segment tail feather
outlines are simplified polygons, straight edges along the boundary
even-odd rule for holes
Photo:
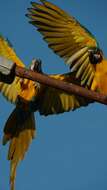
[[[26,112],[20,109],[16,108],[12,113],[8,119],[5,126],[4,131],[3,144],[6,144],[6,142],[10,141],[10,143],[8,153],[8,160],[10,160],[10,182],[11,190],[14,190],[14,186],[16,175],[16,171],[18,163],[24,158],[25,154],[27,151],[32,140],[35,136],[35,123],[34,114],[29,112]]]

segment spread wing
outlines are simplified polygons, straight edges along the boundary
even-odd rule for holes
[[[7,63],[9,59],[10,60],[15,63],[19,66],[24,67],[24,64],[23,63],[17,56],[9,41],[4,38],[1,35],[0,38],[0,55],[1,57],[5,57],[7,59]],[[0,83],[0,90],[7,99],[8,100],[12,102],[12,103],[16,103],[15,102],[17,98],[17,96],[20,92],[20,79],[19,77],[15,77],[15,79],[13,83],[9,85],[5,83],[1,82]]]
[[[47,1],[40,1],[43,3],[39,4],[34,2],[31,3],[33,7],[27,10],[29,11],[27,15],[30,19],[30,23],[37,27],[38,31],[43,35],[44,39],[52,50],[61,57],[64,58],[66,64],[67,63],[72,69],[72,71],[76,71],[76,78],[78,78],[81,80],[81,84],[85,84],[86,82],[89,86],[90,85],[92,81],[94,76],[95,70],[94,66],[91,63],[89,57],[89,51],[87,51],[91,48],[95,48],[99,45],[98,44],[96,40],[92,34],[84,27],[73,17],[67,14],[67,13],[51,3]]]
[[[56,114],[71,111],[69,110],[74,110],[82,106],[87,106],[88,104],[94,102],[92,101],[79,96],[73,94],[69,94],[61,90],[53,88],[48,86],[44,86],[44,87],[45,88],[41,87],[42,89],[41,96],[39,96],[38,107],[38,111],[39,111],[41,115],[45,115],[46,116],[50,114]],[[80,85],[80,81],[79,80],[75,78],[75,73],[66,73],[68,74],[56,75],[52,75],[51,77],[56,79],[64,81],[70,83],[74,83],[78,85]],[[88,87],[86,86],[85,86],[86,88]]]

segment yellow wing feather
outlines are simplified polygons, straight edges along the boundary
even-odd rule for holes
[[[15,179],[16,175],[16,171],[18,163],[24,158],[25,154],[26,153],[28,149],[30,144],[31,144],[32,140],[35,136],[35,123],[34,114],[29,112],[26,112],[22,110],[18,110],[18,108],[15,108],[15,109],[11,114],[8,119],[5,125],[4,130],[3,144],[5,145],[9,140],[10,142],[8,153],[8,161],[9,159],[11,164],[10,171],[10,180],[11,190],[15,189],[14,188]]]
[[[30,18],[30,23],[37,27],[38,31],[43,35],[44,39],[52,50],[61,57],[64,58],[66,64],[67,63],[72,68],[73,66],[78,64],[78,67],[75,67],[75,70],[77,73],[76,77],[80,79],[82,78],[81,84],[85,84],[86,82],[89,86],[90,85],[93,79],[94,73],[95,75],[95,70],[94,66],[90,63],[89,57],[89,53],[88,51],[90,47],[97,47],[97,42],[91,33],[84,27],[73,17],[68,14],[64,11],[55,5],[47,1],[40,1],[43,3],[39,4],[34,2],[32,4],[32,8],[28,9],[29,11],[30,12],[26,15]],[[90,73],[85,77],[81,76],[83,75],[87,67],[87,65],[89,65]],[[86,54],[87,54],[86,58],[80,62],[78,63],[79,59]],[[73,68],[72,71],[74,71]]]
[[[8,41],[1,36],[0,37],[0,56],[4,56],[6,58],[10,60],[14,63],[15,63],[19,66],[25,67],[24,66],[24,65],[22,61],[18,58],[14,50],[11,46]]]
[[[20,79],[19,77],[15,77],[15,79],[12,84],[9,85],[2,82],[0,82],[0,90],[7,99],[8,100],[13,103],[15,103],[17,98],[18,94],[20,94],[21,90],[20,83]],[[10,60],[14,63],[16,63],[16,65],[23,67],[24,67],[24,65],[22,61],[18,58],[14,50],[11,46],[8,41],[1,36],[0,37],[0,56],[2,56],[6,58],[8,59],[6,60]]]

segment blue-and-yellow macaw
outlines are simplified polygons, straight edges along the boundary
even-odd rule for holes
[[[68,94],[60,90],[49,87],[27,79],[22,79],[16,76],[12,84],[7,84],[3,82],[0,82],[0,90],[1,92],[7,100],[16,105],[16,107],[11,114],[8,119],[6,123],[4,128],[3,145],[4,145],[9,141],[8,159],[9,159],[11,163],[10,172],[10,178],[11,190],[14,190],[14,185],[16,174],[16,168],[19,162],[23,159],[26,152],[32,140],[35,136],[36,130],[34,114],[35,111],[39,111],[41,115],[45,115],[46,116],[50,114],[56,114],[61,113],[75,109],[81,105],[86,106],[90,101],[84,99],[84,98],[77,96]],[[14,50],[7,40],[0,35],[0,57],[5,58],[4,61],[10,62],[10,60],[18,66],[25,67],[24,63],[18,58]],[[49,76],[59,80],[69,82],[73,82],[79,85],[81,84],[78,80],[74,79],[75,77],[73,73],[65,73],[67,74],[51,75]],[[30,69],[37,72],[42,72],[41,63],[33,59],[31,64]]]
[[[51,3],[42,0],[39,4],[35,2],[32,3],[32,8],[28,9],[29,13],[26,15],[30,18],[30,22],[37,27],[38,31],[43,35],[50,48],[56,53],[64,59],[65,63],[69,65],[71,71],[70,73],[55,75],[50,75],[50,77],[60,80],[77,84],[92,90],[101,92],[107,94],[106,82],[107,78],[107,62],[104,58],[103,52],[99,47],[98,43],[93,35],[84,27],[73,17],[69,15],[59,8]],[[11,172],[10,176],[11,190],[15,189],[14,188],[14,184],[16,173],[16,169],[18,162],[22,160],[31,142],[35,135],[35,126],[34,111],[38,111],[42,115],[56,114],[66,112],[80,107],[85,106],[92,102],[82,97],[77,96],[72,94],[68,94],[60,90],[40,84],[36,82],[26,79],[22,79],[16,76],[15,79],[11,85],[0,82],[0,91],[8,100],[16,105],[16,107],[9,117],[4,128],[3,144],[6,144],[10,140],[10,144],[8,154],[8,158],[11,162]],[[18,66],[25,67],[23,63],[17,56],[15,52],[9,43],[0,35],[0,56],[4,57],[8,60],[10,60],[18,65]],[[41,66],[39,62],[33,60],[30,69],[35,71],[42,72]]]

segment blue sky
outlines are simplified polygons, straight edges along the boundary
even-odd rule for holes
[[[91,190],[107,190],[107,113],[106,106],[96,103],[85,108],[80,109],[74,112],[65,113],[57,116],[53,116],[45,117],[41,116],[37,113],[35,113],[37,129],[37,137],[33,142],[25,159],[20,165],[17,172],[16,190],[35,190],[33,189],[42,190]],[[26,65],[28,65],[34,57],[42,59],[44,72],[49,73],[62,73],[68,71],[68,68],[63,64],[63,60],[57,56],[48,48],[46,43],[42,39],[41,35],[37,32],[33,26],[28,23],[28,20],[25,16],[27,9],[30,5],[30,0],[5,0],[0,0],[0,33],[9,39],[13,45],[17,53]],[[107,25],[106,21],[107,15],[107,2],[104,0],[100,1],[96,0],[91,1],[87,0],[50,0],[74,16],[86,27],[94,34],[99,42],[107,58]],[[0,146],[0,190],[9,190],[9,163],[6,159],[7,155],[7,147]],[[3,127],[7,118],[14,107],[1,96],[0,103],[0,139],[2,136]]]

